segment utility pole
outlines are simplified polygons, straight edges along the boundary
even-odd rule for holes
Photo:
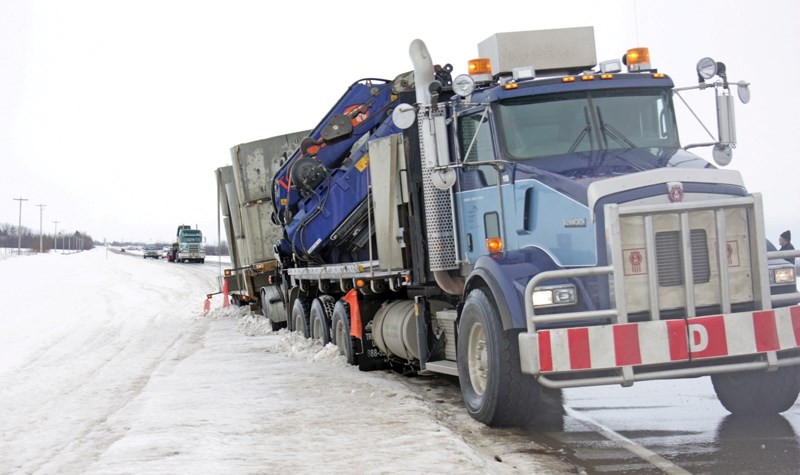
[[[16,198],[11,200],[19,201],[19,212],[18,235],[18,255],[21,255],[21,222],[22,202],[24,201],[28,201],[28,199],[20,198]]]
[[[57,250],[57,231],[58,223],[61,221],[53,221],[54,224],[55,222],[54,241],[54,250],[58,251]]]
[[[43,208],[47,206],[44,204],[37,204],[36,206],[40,207],[40,243],[39,252],[42,253],[43,251],[43,233],[42,226]]]

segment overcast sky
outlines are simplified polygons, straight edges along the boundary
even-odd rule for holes
[[[171,241],[178,223],[199,225],[215,244],[217,235],[215,168],[229,164],[232,145],[313,127],[354,80],[367,77],[390,78],[411,69],[407,46],[415,37],[425,40],[435,63],[452,63],[456,74],[465,72],[466,61],[477,56],[477,44],[496,32],[594,25],[599,60],[619,58],[631,46],[649,46],[653,65],[683,86],[696,83],[695,62],[706,55],[727,63],[729,78],[751,81],[752,102],[745,106],[737,104],[738,145],[730,168],[740,170],[750,191],[764,193],[767,233],[773,241],[784,228],[800,233],[797,200],[796,128],[800,120],[800,104],[793,81],[800,76],[796,49],[800,42],[800,2],[789,0],[764,2],[723,0],[519,2],[476,10],[465,2],[297,2],[225,1],[20,1],[2,0],[0,6],[0,223],[16,224],[22,197],[22,225],[38,232],[41,203],[45,233],[55,230],[85,231],[98,240]],[[716,130],[712,92],[688,92],[698,113]],[[689,115],[682,114],[681,140],[684,144],[709,140]]]

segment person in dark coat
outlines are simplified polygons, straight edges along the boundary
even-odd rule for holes
[[[788,229],[787,231],[782,232],[779,238],[780,251],[791,250],[795,249],[791,243],[791,233]],[[786,259],[788,262],[795,263],[795,259]]]
[[[781,233],[779,240],[780,248],[781,251],[788,250],[795,250],[791,242],[791,232],[788,230]]]

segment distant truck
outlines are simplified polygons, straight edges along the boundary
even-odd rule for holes
[[[188,225],[179,225],[177,229],[177,240],[173,245],[173,262],[195,262],[204,263],[205,259],[205,251],[202,232],[198,229],[193,229]]]
[[[310,134],[308,130],[278,136],[234,146],[231,150],[232,165],[216,169],[219,208],[229,247],[232,268],[227,270],[229,294],[233,302],[241,306],[248,305],[254,311],[273,316],[271,320],[274,330],[286,325],[283,290],[280,286],[274,285],[277,266],[274,246],[283,237],[283,228],[272,222],[271,180],[280,168],[297,149],[301,140]]]

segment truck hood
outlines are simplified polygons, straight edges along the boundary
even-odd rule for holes
[[[677,167],[682,168],[717,168],[698,156],[679,148],[631,148],[626,149],[602,150],[541,157],[525,161],[514,161],[510,173],[513,182],[528,179],[534,179],[570,197],[583,204],[588,205],[587,189],[592,182],[638,172],[661,168]]]

